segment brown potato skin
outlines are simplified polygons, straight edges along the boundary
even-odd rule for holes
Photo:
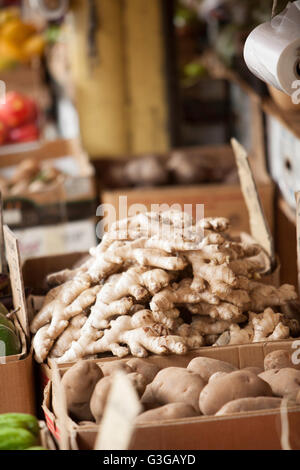
[[[106,376],[99,381],[96,386],[92,395],[90,402],[90,409],[93,417],[97,424],[101,421],[103,415],[107,400],[109,392],[112,382],[112,376]]]
[[[228,402],[241,398],[264,396],[272,396],[272,391],[270,386],[256,375],[249,371],[243,370],[239,370],[216,379],[207,384],[201,392],[199,400],[199,405],[201,412],[205,415],[214,415]]]
[[[100,366],[104,376],[110,376],[114,374],[115,372],[120,370],[125,373],[128,374],[132,372],[134,372],[133,371],[128,364],[124,362],[115,361],[111,361],[106,363],[101,363]]]
[[[275,396],[286,397],[295,400],[300,389],[300,371],[296,369],[290,368],[283,368],[281,369],[271,369],[266,371],[262,373],[259,377],[269,384]]]
[[[231,373],[231,372],[239,370],[236,367],[229,363],[215,359],[203,357],[196,357],[188,364],[187,369],[188,370],[198,374],[202,377],[205,382],[208,382],[210,377],[217,372]]]
[[[280,408],[281,402],[281,398],[271,397],[250,397],[248,398],[243,398],[231,401],[225,404],[216,414],[216,416],[221,416],[236,413],[246,412],[251,411],[273,409]]]
[[[176,403],[181,402],[192,406],[198,414],[199,412],[199,395],[205,384],[204,380],[199,375],[185,369],[186,368],[170,367],[169,368],[163,369],[157,374],[153,382],[148,385],[145,393],[142,398],[142,402],[148,405],[155,404],[164,405],[170,403]]]
[[[113,376],[109,375],[102,378],[97,384],[92,395],[90,402],[90,409],[93,416],[96,422],[99,423],[102,419],[110,389],[113,381]],[[144,378],[141,374],[135,373],[131,373],[126,376],[131,380],[131,381],[140,398],[142,396],[145,390],[146,386],[146,382]]]
[[[264,371],[263,369],[259,367],[250,366],[242,369],[243,370],[247,370],[255,374],[255,375],[259,375],[260,374]]]
[[[288,368],[292,367],[292,365],[289,352],[286,350],[275,350],[277,351],[273,351],[267,355],[266,356],[264,360],[264,367],[265,371],[273,369],[277,369]]]
[[[93,419],[89,405],[92,394],[97,383],[104,375],[98,365],[90,361],[84,361],[82,360],[71,367],[64,375],[62,379],[62,384],[65,390],[67,407],[70,417],[78,421],[92,421]]]
[[[157,374],[161,369],[160,367],[145,360],[138,358],[133,358],[126,362],[126,364],[130,367],[133,372],[136,372],[142,375],[145,379],[147,384],[151,383],[154,379]]]
[[[198,416],[195,410],[192,406],[185,403],[172,403],[147,411],[138,416],[136,420],[136,424],[141,424],[143,423],[160,421],[174,419],[178,419]]]
[[[147,384],[145,379],[143,375],[136,372],[131,372],[133,373],[128,374],[128,377],[131,381],[133,385],[139,396],[140,398],[144,394]]]

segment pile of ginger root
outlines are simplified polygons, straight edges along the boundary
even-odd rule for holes
[[[266,253],[250,236],[243,234],[235,238],[228,234],[229,222],[224,218],[204,218],[195,223],[190,215],[184,212],[169,211],[141,214],[116,222],[104,235],[101,243],[90,251],[90,255],[79,267],[62,271],[48,276],[47,281],[52,288],[45,297],[43,306],[31,323],[31,330],[34,335],[33,342],[36,360],[41,364],[49,357],[60,363],[74,362],[82,358],[92,358],[110,353],[121,358],[130,355],[142,358],[151,353],[160,355],[171,353],[181,355],[203,346],[237,344],[285,339],[299,332],[299,324],[287,317],[284,313],[289,303],[297,299],[296,291],[292,285],[283,285],[279,288],[261,283],[263,274],[270,270],[270,260]]]

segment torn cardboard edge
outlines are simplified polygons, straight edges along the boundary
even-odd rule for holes
[[[251,234],[256,241],[263,247],[271,259],[272,268],[274,269],[276,264],[274,244],[274,241],[263,211],[262,205],[258,193],[253,173],[249,164],[248,154],[244,147],[235,139],[231,139],[231,143],[236,159],[242,192],[248,209]]]
[[[224,360],[231,363],[240,369],[251,366],[258,367],[262,367],[265,355],[275,350],[282,349],[291,351],[295,350],[296,340],[286,340],[268,343],[256,343],[253,345],[231,346],[223,348],[214,348],[209,351],[204,348],[194,351],[184,356],[150,356],[144,360],[160,365],[162,368],[175,366],[180,367],[186,367],[192,358],[200,356]],[[276,432],[279,442],[286,444],[286,436],[289,429],[289,416],[292,414],[300,415],[300,406],[295,405],[282,410],[280,409],[245,412],[237,414],[222,416],[200,416],[192,418],[185,418],[174,420],[165,420],[140,424],[134,428],[135,434],[144,433],[142,431],[155,427],[159,436],[165,427],[192,425],[194,426],[206,424],[218,426],[214,430],[214,438],[222,421],[231,422],[241,419],[252,418],[258,417],[263,419],[269,416],[276,416],[280,424],[280,429],[273,429],[272,432]],[[62,410],[68,436],[68,443],[74,451],[76,449],[76,437],[80,432],[93,434],[94,448],[98,450],[104,448],[95,442],[99,432],[99,426],[95,423],[80,425],[74,422],[66,413],[66,405],[62,402],[58,407],[57,417],[52,410],[52,403],[53,396],[56,392],[56,382],[61,383],[61,378],[67,367],[64,371],[56,368],[56,374],[52,381],[49,382],[45,390],[44,395],[43,409],[48,426],[59,442],[61,431],[58,410]],[[109,358],[97,359],[91,360],[98,364],[117,361],[124,362],[129,358],[120,359],[111,357]],[[109,427],[115,431],[115,426]],[[171,450],[167,446],[164,450]],[[283,419],[283,413],[285,413],[284,422]],[[127,448],[131,448],[129,442]],[[123,395],[118,397],[122,400]]]
[[[56,410],[58,418],[58,426],[60,430],[60,435],[59,444],[60,450],[69,450],[68,423],[67,405],[65,393],[61,380],[58,368],[56,364],[53,365],[53,395],[60,398],[55,400]]]
[[[25,293],[20,255],[19,245],[18,240],[14,233],[10,230],[8,226],[4,226],[4,237],[5,241],[6,257],[9,268],[9,272],[13,297],[14,305],[18,310],[16,314],[28,341],[29,341],[30,337],[29,325]]]
[[[45,421],[39,421],[40,439],[40,443],[43,448],[49,450],[53,451],[57,449],[50,432],[47,426]]]

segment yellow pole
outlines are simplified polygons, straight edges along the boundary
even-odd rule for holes
[[[114,158],[147,152],[165,152],[171,147],[168,123],[167,78],[165,71],[165,48],[163,26],[163,0],[94,0],[97,7],[99,25],[96,34],[96,43],[99,53],[99,62],[94,66],[87,54],[88,46],[89,2],[85,0],[73,0],[71,12],[69,16],[69,36],[71,51],[71,60],[83,145],[92,158]]]
[[[76,102],[79,113],[82,140],[85,148],[92,158],[101,156],[106,157],[115,157],[128,151],[128,125],[126,107],[123,50],[122,17],[121,7],[122,3],[118,0],[95,0],[98,12],[99,26],[96,35],[96,44],[99,54],[98,63],[93,65],[93,61],[88,56],[89,1],[85,0],[74,0],[69,18],[69,42],[71,50],[71,63],[76,95]]]

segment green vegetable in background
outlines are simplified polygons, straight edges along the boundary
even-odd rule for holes
[[[184,68],[183,73],[184,71],[184,76],[188,78],[199,78],[205,76],[207,72],[204,66],[200,63],[194,62],[192,62],[185,65]]]
[[[11,329],[11,330],[15,332],[15,328],[13,322],[9,320],[6,316],[1,313],[0,314],[0,325],[2,325],[6,327]]]
[[[5,306],[1,303],[0,304],[0,325],[3,325],[15,331],[15,328],[13,322],[7,318],[8,313],[9,313]]]
[[[21,351],[21,345],[20,340],[16,333],[10,328],[1,324],[0,325],[0,341],[4,342],[5,348],[5,352],[1,346],[0,351],[0,357],[6,355],[4,356],[9,356],[19,354]]]
[[[38,444],[38,440],[36,436],[35,436],[29,431],[25,429],[17,428],[12,427],[0,426],[0,450],[25,450]]]
[[[37,418],[33,416],[28,414],[14,413],[8,413],[0,415],[0,428],[5,427],[23,429],[30,431],[34,436],[39,437],[39,424]]]

